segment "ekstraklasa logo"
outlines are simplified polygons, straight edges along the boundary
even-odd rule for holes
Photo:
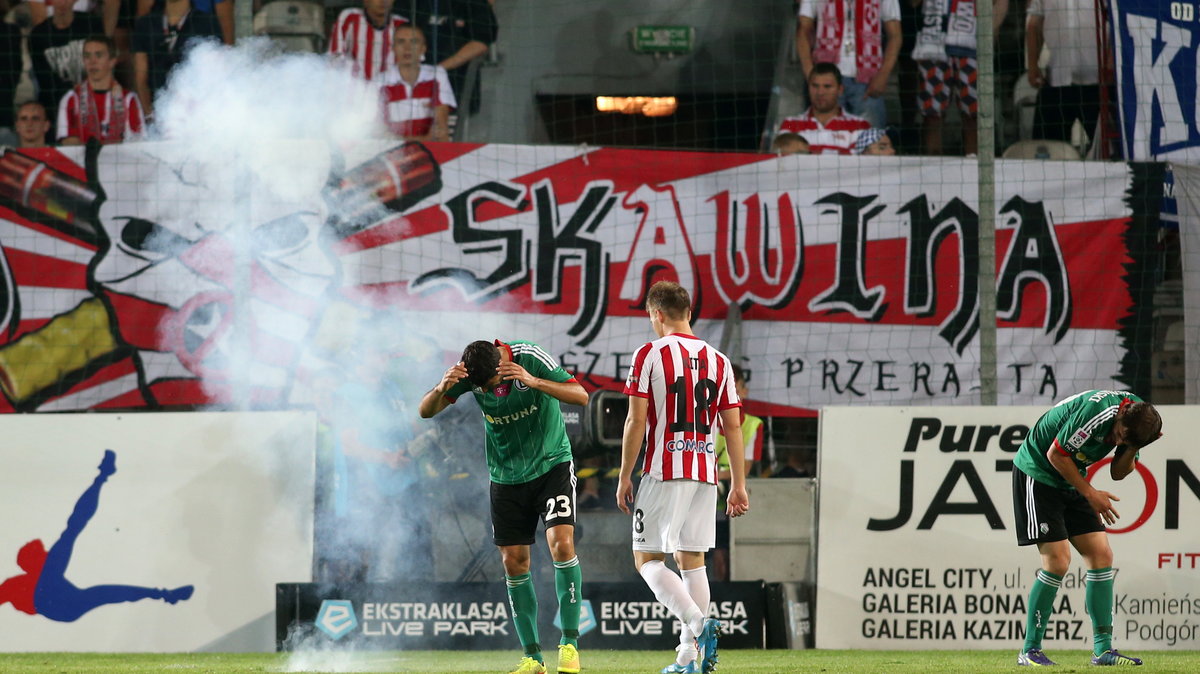
[[[355,629],[359,624],[351,601],[345,600],[323,600],[316,619],[316,627],[334,640],[340,639]]]

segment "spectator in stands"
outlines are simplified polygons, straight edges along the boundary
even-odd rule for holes
[[[0,140],[13,141],[16,135],[12,133],[13,121],[13,104],[17,86],[23,67],[20,29],[16,26],[0,20],[0,50],[4,50],[0,57]],[[10,136],[5,140],[4,135]]]
[[[1048,3],[1043,0],[1030,0],[1027,10],[1026,35],[1026,53],[1027,75],[1030,84],[1039,89],[1035,110],[1033,134],[1035,138],[1070,142],[1072,126],[1078,119],[1090,137],[1094,136],[1100,109],[1099,72],[1097,57],[1096,28],[1093,0],[1064,0]],[[1050,49],[1050,61],[1047,73],[1043,74],[1038,64],[1043,44]]]
[[[774,138],[772,145],[772,151],[784,156],[795,154],[811,154],[810,144],[803,137],[795,133],[786,132],[780,133]]]
[[[781,468],[774,473],[771,477],[782,478],[791,478],[812,477],[816,475],[813,463],[808,457],[816,458],[813,453],[799,447],[789,447],[781,450],[785,463]]]
[[[844,112],[839,102],[843,93],[843,79],[837,66],[831,63],[818,63],[811,68],[807,78],[810,107],[800,116],[784,118],[776,134],[785,132],[798,134],[808,142],[812,154],[851,154],[860,133],[872,127],[865,118]]]
[[[859,135],[852,154],[860,155],[893,156],[897,154],[887,130],[872,128],[864,131]]]
[[[59,105],[57,135],[62,145],[79,145],[95,138],[104,143],[117,143],[134,138],[143,131],[144,117],[136,93],[125,91],[113,76],[117,58],[116,49],[113,39],[100,34],[86,38],[83,47],[85,79],[65,95]]]
[[[840,105],[852,113],[864,117],[875,127],[884,127],[888,123],[884,96],[892,70],[897,64],[902,41],[898,0],[801,0],[796,38],[798,54],[805,77],[809,77],[815,63],[824,62],[835,64],[843,76],[843,91],[839,100]]]
[[[193,10],[190,0],[166,0],[163,4],[135,21],[133,36],[134,69],[137,92],[147,116],[153,114],[153,97],[166,83],[170,70],[180,63],[190,44],[199,41],[220,39],[220,27],[215,17],[207,13]]]
[[[978,108],[975,0],[912,0],[923,5],[923,21],[912,56],[918,65],[923,82],[918,97],[923,120],[923,146],[925,155],[943,155],[942,120],[952,97],[956,99],[960,110],[964,153],[973,156],[977,151],[977,114]],[[995,26],[1001,25],[1007,10],[1007,0],[993,0]]]
[[[490,3],[485,0],[415,0],[412,5],[414,14],[412,22],[426,32],[430,60],[446,69],[458,101],[467,101],[465,114],[475,114],[479,109],[479,78],[470,92],[465,92],[467,67],[474,60],[485,54],[498,35],[498,22]]]
[[[17,108],[15,125],[17,140],[17,147],[22,148],[41,148],[48,147],[47,140],[47,135],[51,127],[46,109],[40,101],[32,100],[22,104]]]
[[[96,16],[95,8],[101,8],[99,15],[101,19],[102,30],[105,35],[112,36],[118,21],[122,0],[78,0],[71,9],[76,12]],[[37,26],[47,18],[65,10],[56,8],[60,3],[55,0],[27,0],[30,10],[31,24]]]
[[[457,104],[445,70],[441,66],[421,64],[422,59],[427,49],[423,32],[414,25],[401,25],[394,30],[393,47],[395,62],[380,78],[380,93],[383,119],[391,133],[404,139],[426,141],[450,141],[448,121],[450,112]]]
[[[193,10],[204,12],[215,16],[220,27],[220,32],[223,42],[228,45],[233,45],[235,40],[234,0],[192,0]],[[151,12],[155,6],[161,4],[164,0],[137,0],[136,16],[141,17]]]
[[[48,19],[35,26],[29,33],[28,46],[31,59],[33,76],[38,89],[38,98],[47,112],[54,112],[66,93],[82,81],[84,75],[83,50],[84,42],[88,37],[105,33],[103,22],[97,15],[72,9],[81,5],[89,0],[51,0],[50,7],[54,11]]]
[[[380,77],[387,71],[392,60],[392,48],[395,29],[409,22],[406,18],[392,13],[394,0],[363,0],[363,8],[347,8],[340,13],[329,40],[329,53],[349,61],[355,73],[369,82]]]

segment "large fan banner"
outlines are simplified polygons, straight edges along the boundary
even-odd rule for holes
[[[591,389],[620,387],[636,347],[654,337],[643,305],[646,291],[655,280],[675,279],[692,293],[696,333],[721,347],[750,372],[750,408],[762,414],[800,415],[825,404],[961,405],[979,403],[979,205],[975,164],[961,159],[805,157],[535,146],[385,143],[336,148],[298,141],[264,147],[254,162],[225,167],[193,160],[186,147],[160,142],[2,154],[0,165],[0,408],[11,411],[246,405],[266,409],[310,404],[321,373],[362,361],[368,350],[399,360],[422,391],[475,339],[527,339],[541,344]],[[1047,403],[1084,388],[1143,388],[1148,381],[1146,268],[1161,188],[1153,166],[1000,160],[996,166],[995,241],[999,403]]]
[[[1117,89],[1121,115],[1121,133],[1127,157],[1139,160],[1173,160],[1200,165],[1200,111],[1197,107],[1197,81],[1200,59],[1200,3],[1194,0],[1108,0],[1111,36],[1115,60]]]

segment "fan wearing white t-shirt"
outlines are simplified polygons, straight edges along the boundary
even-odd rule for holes
[[[449,112],[457,103],[445,69],[440,66],[421,64],[426,51],[426,42],[423,32],[415,26],[407,24],[395,29],[392,43],[395,60],[380,80],[380,102],[383,119],[390,132],[400,138],[422,141],[449,141]]]
[[[715,442],[718,432],[725,434],[731,468],[731,486],[727,499],[727,514],[734,518],[749,511],[739,401],[730,361],[724,354],[693,334],[690,326],[691,304],[688,292],[677,283],[664,281],[652,285],[644,301],[657,339],[638,348],[623,391],[629,398],[629,409],[623,432],[622,458],[616,497],[621,511],[633,515],[633,553],[636,567],[659,601],[683,624],[676,660],[664,672],[711,671],[716,665],[720,622],[707,617],[710,593],[705,567],[705,552],[715,546],[715,509],[717,500]],[[646,447],[641,480],[634,498],[632,475],[644,439]],[[664,565],[666,554],[673,554],[679,575]]]

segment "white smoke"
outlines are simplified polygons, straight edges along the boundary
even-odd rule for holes
[[[362,140],[386,137],[378,113],[377,88],[353,75],[349,68],[322,55],[281,52],[266,38],[241,40],[235,48],[205,42],[190,50],[184,62],[171,72],[169,83],[155,101],[155,125],[151,135],[191,143],[199,155],[261,168],[266,175],[288,166],[269,156],[260,156],[261,143],[278,140],[322,141],[335,148]]]
[[[435,427],[418,423],[415,406],[421,392],[437,384],[444,367],[439,346],[425,335],[431,326],[408,325],[401,311],[376,311],[347,302],[340,291],[348,282],[330,243],[340,235],[332,223],[374,211],[335,212],[344,203],[330,197],[329,180],[355,168],[355,164],[402,143],[388,138],[380,123],[376,89],[322,55],[280,53],[267,40],[248,40],[233,48],[205,43],[191,50],[156,100],[151,142],[103,149],[100,164],[108,199],[100,213],[113,238],[132,250],[118,260],[119,245],[102,266],[106,278],[140,283],[134,294],[148,298],[168,287],[176,293],[162,302],[179,310],[184,342],[202,343],[217,366],[200,380],[209,391],[236,409],[312,404],[334,437],[341,428],[353,428],[358,438],[392,438],[397,423],[413,423],[416,434]],[[341,483],[337,529],[324,551],[342,554],[348,568],[360,562],[363,548],[376,553],[365,580],[401,580],[397,556],[411,557],[402,525],[363,494],[390,480],[411,484],[413,471],[422,471],[416,488],[427,489],[420,479],[436,480],[436,450],[432,458],[397,467],[379,464],[350,467],[336,479],[361,480],[350,487]],[[380,657],[359,651],[352,636],[335,643],[310,631],[290,636],[288,671],[379,671]],[[384,368],[399,383],[390,396],[373,394],[355,410],[337,401],[340,386],[357,385],[359,391]],[[121,239],[130,215],[153,223],[154,233]],[[421,446],[448,444],[424,437]],[[231,314],[234,318],[227,333],[220,328]],[[286,401],[269,397],[286,389]],[[391,359],[366,373],[381,358]],[[294,347],[299,356],[282,356]],[[342,464],[363,459],[342,457]]]

